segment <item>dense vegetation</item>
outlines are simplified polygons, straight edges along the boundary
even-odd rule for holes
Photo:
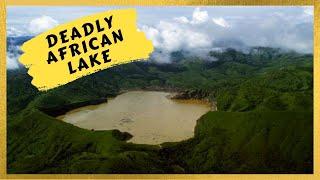
[[[275,48],[256,47],[245,53],[230,48],[222,52],[211,52],[210,55],[218,61],[208,61],[194,57],[185,57],[183,52],[172,53],[173,62],[169,64],[160,64],[149,62],[138,62],[114,67],[80,79],[61,87],[42,93],[38,92],[30,83],[31,79],[26,73],[25,68],[8,72],[7,94],[8,103],[8,173],[311,173],[313,169],[313,68],[312,55],[287,52]],[[79,128],[56,119],[49,115],[55,115],[54,110],[86,104],[116,95],[123,90],[131,89],[152,89],[182,91],[190,97],[205,98],[217,104],[218,111],[208,113],[199,119],[195,128],[195,136],[187,141],[168,143],[164,143],[160,146],[140,145],[125,142],[131,135],[116,130],[110,131],[92,131]]]

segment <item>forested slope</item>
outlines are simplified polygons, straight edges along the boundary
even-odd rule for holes
[[[169,64],[160,64],[149,62],[142,62],[132,63],[111,68],[80,79],[61,87],[45,92],[39,93],[30,83],[31,79],[27,74],[25,68],[8,72],[7,84],[8,126],[8,173],[175,173],[310,173],[313,169],[313,69],[312,55],[284,51],[272,48],[256,47],[247,54],[230,48],[223,52],[210,52],[217,61],[208,61],[194,57],[185,57],[180,53],[172,54],[174,61]],[[195,128],[195,137],[185,141],[161,144],[161,146],[139,145],[125,142],[131,135],[117,131],[93,131],[82,129],[58,120],[48,114],[54,115],[53,110],[65,108],[75,104],[83,105],[114,96],[122,91],[132,89],[145,89],[179,91],[189,94],[191,98],[196,97],[205,98],[215,103],[218,108],[218,112],[209,112],[199,119]]]

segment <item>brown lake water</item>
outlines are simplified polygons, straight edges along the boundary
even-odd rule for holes
[[[131,91],[119,95],[116,97],[108,100],[108,102],[97,105],[83,107],[73,110],[57,118],[64,121],[85,129],[104,130],[118,129],[122,131],[128,132],[134,136],[129,142],[144,144],[159,144],[165,142],[173,142],[187,139],[193,136],[196,122],[200,117],[211,109],[211,104],[197,100],[173,100],[167,97],[171,93],[154,91]]]

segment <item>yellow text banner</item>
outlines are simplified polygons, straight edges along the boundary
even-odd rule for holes
[[[39,35],[23,44],[21,48],[24,53],[20,58],[20,62],[25,65],[29,69],[28,73],[33,77],[32,84],[40,90],[48,90],[70,82],[82,77],[113,66],[139,60],[146,60],[153,50],[152,42],[146,38],[145,34],[139,31],[136,25],[137,15],[135,9],[122,9],[104,12],[84,17],[68,23],[60,25],[53,29]]]

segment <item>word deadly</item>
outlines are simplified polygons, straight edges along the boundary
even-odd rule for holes
[[[103,48],[103,51],[98,51],[101,53],[96,53],[86,56],[87,58],[80,57],[78,63],[69,61],[68,64],[69,73],[72,74],[78,71],[82,71],[84,69],[88,69],[89,67],[93,67],[102,63],[107,63],[111,61],[109,57],[109,49],[105,47],[116,43],[123,40],[123,35],[121,29],[110,31],[112,28],[112,24],[113,16],[109,16],[104,18],[101,23],[99,19],[94,22],[96,23],[85,23],[79,28],[74,27],[71,29],[66,29],[59,32],[58,35],[54,34],[50,34],[46,36],[49,48],[51,49],[48,53],[47,63],[49,64],[58,62],[60,60],[65,60],[66,56],[68,55],[72,57],[79,55],[85,54],[91,50],[98,50],[99,48]],[[78,43],[68,43],[70,41],[73,41],[78,39],[85,39]],[[61,44],[59,48],[54,48],[57,44]],[[110,34],[108,35],[104,33],[107,29]],[[69,45],[64,45],[67,43]]]

